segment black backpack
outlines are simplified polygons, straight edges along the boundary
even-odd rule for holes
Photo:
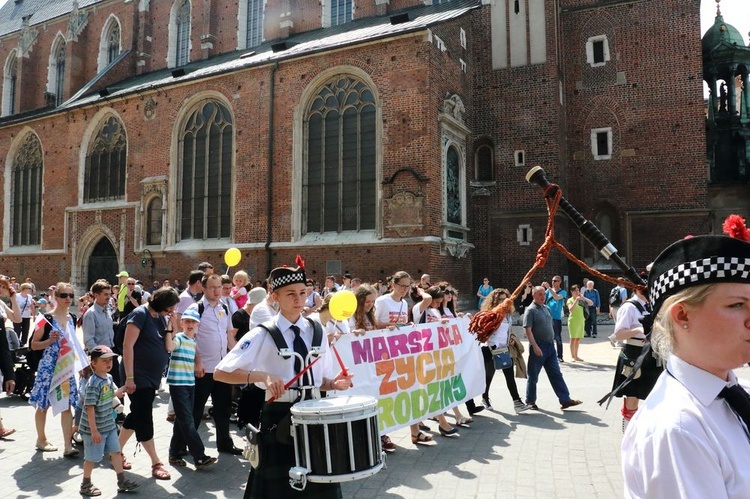
[[[615,286],[610,292],[608,301],[610,306],[621,306],[623,302],[622,297],[620,292],[621,290],[620,286]]]

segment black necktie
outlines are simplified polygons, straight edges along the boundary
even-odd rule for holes
[[[294,351],[304,359],[306,359],[308,354],[308,350],[301,336],[301,332],[299,327],[295,325],[291,325],[290,328],[294,334],[293,347]],[[297,374],[304,368],[303,363],[296,355],[294,364],[295,370],[295,374]],[[308,377],[306,373],[299,381],[302,386],[307,385]]]
[[[719,397],[725,399],[731,408],[744,422],[748,430],[750,430],[750,395],[739,385],[735,385],[730,387],[726,387],[721,390]]]

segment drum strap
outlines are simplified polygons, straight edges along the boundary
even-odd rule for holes
[[[267,331],[271,336],[276,346],[279,351],[289,348],[278,327],[272,319],[264,323],[258,325]],[[320,347],[323,339],[323,330],[321,324],[309,318],[306,318],[310,323],[313,328],[313,336],[312,347]]]

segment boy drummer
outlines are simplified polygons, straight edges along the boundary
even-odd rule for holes
[[[284,387],[285,383],[293,378],[303,368],[295,356],[284,358],[278,354],[277,345],[267,329],[259,326],[249,332],[216,367],[214,378],[219,381],[236,384],[255,383],[266,390],[266,399],[261,418],[261,433],[259,437],[260,463],[257,469],[251,469],[245,494],[245,498],[304,497],[341,498],[340,484],[309,483],[301,493],[289,486],[289,471],[295,464],[293,443],[289,431],[290,407],[300,399],[314,397],[318,390],[345,390],[351,386],[351,375],[335,374],[327,340],[320,343],[321,359],[287,391]],[[306,299],[306,278],[303,261],[297,257],[298,268],[282,267],[274,269],[269,276],[269,280],[273,297],[279,305],[281,311],[267,324],[278,327],[288,348],[304,356],[313,348],[314,327],[302,314]],[[315,386],[315,390],[301,390],[294,387]],[[274,402],[268,402],[271,397],[275,398]]]

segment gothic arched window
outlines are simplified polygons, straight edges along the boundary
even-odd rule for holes
[[[232,117],[227,107],[215,100],[207,100],[190,114],[180,134],[179,153],[178,161],[180,185],[178,189],[178,229],[177,240],[228,238],[231,233],[231,198],[233,178],[233,124]]]
[[[160,245],[162,241],[162,198],[158,196],[155,197],[148,203],[146,211],[146,245]]]
[[[328,81],[313,98],[304,118],[305,158],[303,173],[303,202],[302,233],[356,231],[376,228],[376,109],[374,94],[365,83],[350,76],[336,76]]]
[[[43,155],[41,145],[36,135],[29,133],[23,141],[15,156],[12,167],[11,178],[11,246],[40,245],[43,165]]]
[[[189,0],[184,0],[177,13],[176,24],[175,63],[176,66],[181,66],[189,63],[190,51],[191,21],[191,6]]]
[[[125,196],[126,159],[127,149],[127,140],[121,121],[114,116],[109,116],[102,124],[90,144],[86,158],[84,177],[84,202],[94,202],[121,199]]]

